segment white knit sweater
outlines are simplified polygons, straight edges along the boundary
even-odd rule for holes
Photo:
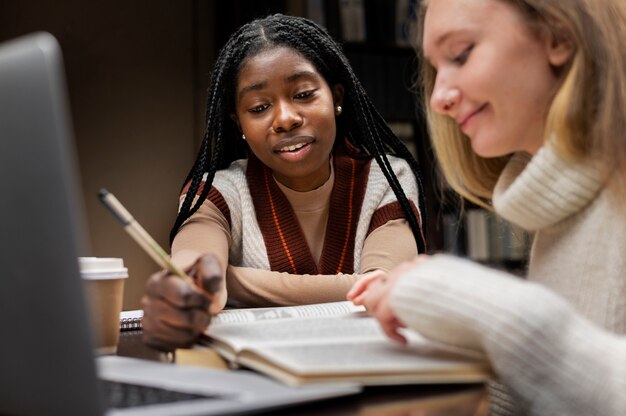
[[[497,212],[505,218],[535,233],[527,281],[452,256],[436,255],[398,282],[392,296],[392,306],[400,319],[410,327],[436,340],[481,351],[486,354],[496,373],[512,394],[518,414],[538,415],[626,415],[626,251],[626,210],[615,201],[591,164],[573,164],[565,162],[550,147],[544,147],[534,158],[517,154],[507,166],[495,188],[494,203]]]

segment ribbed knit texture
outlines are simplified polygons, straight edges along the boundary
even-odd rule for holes
[[[288,200],[280,190],[273,178],[271,170],[254,157],[250,156],[246,175],[256,210],[256,216],[264,238],[272,270],[297,274],[325,274],[352,273],[354,269],[354,240],[365,190],[370,161],[352,158],[339,150],[333,159],[334,167],[335,183],[330,196],[330,206],[326,237],[320,260],[319,270],[308,247],[299,223]]]
[[[443,255],[436,255],[413,271],[411,275],[399,282],[393,293],[392,304],[399,318],[410,327],[430,338],[457,346],[484,352],[500,378],[508,387],[516,400],[517,415],[623,415],[626,410],[626,340],[618,337],[593,325],[578,314],[564,300],[545,288],[465,260]],[[492,408],[492,414],[505,414],[509,409],[498,411]],[[495,399],[500,405],[507,397]]]
[[[437,340],[482,351],[487,355],[500,379],[511,393],[517,414],[544,415],[626,415],[626,305],[626,210],[614,200],[592,163],[570,164],[557,155],[551,147],[547,146],[531,159],[528,155],[515,155],[505,169],[495,189],[494,207],[503,217],[535,233],[527,281],[464,260],[442,255],[435,256],[420,266],[409,276],[399,282],[393,293],[392,306],[402,321],[425,335]],[[510,414],[506,393],[494,384],[489,388],[494,404],[492,414]]]
[[[495,190],[494,205],[498,214],[528,230],[536,230],[532,250],[528,279],[541,283],[563,296],[584,316],[603,327],[621,334],[626,334],[626,232],[626,211],[604,186],[598,169],[591,163],[580,162],[575,164],[563,160],[549,147],[544,147],[531,161],[526,157],[514,157],[504,171]]]
[[[230,219],[231,235],[229,265],[297,274],[314,274],[360,273],[361,253],[366,236],[375,229],[370,224],[372,217],[381,225],[391,220],[405,218],[404,211],[392,208],[397,205],[396,197],[377,164],[368,159],[352,157],[344,147],[339,146],[333,157],[335,182],[330,197],[330,207],[325,240],[318,266],[313,258],[297,219],[289,202],[275,182],[270,170],[255,158],[233,162],[228,169],[218,171],[215,176],[211,193],[216,199],[210,199],[219,209],[221,197],[226,204],[228,215],[223,211],[225,217]],[[410,201],[417,201],[417,185],[411,169],[405,161],[399,158],[388,156],[391,166]]]
[[[578,212],[591,201],[601,188],[602,182],[597,168],[592,164],[581,162],[573,164],[564,160],[548,147],[543,147],[528,165],[531,156],[522,153],[514,155],[503,171],[494,190],[493,203],[499,215],[527,230],[534,231],[549,227]]]

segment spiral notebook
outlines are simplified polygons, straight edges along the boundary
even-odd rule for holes
[[[143,310],[130,310],[126,311],[122,311],[120,314],[120,331],[132,331],[141,330],[142,326]]]

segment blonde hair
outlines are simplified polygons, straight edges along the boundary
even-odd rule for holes
[[[602,161],[607,174],[614,172],[612,183],[617,194],[626,200],[626,41],[626,0],[497,0],[508,3],[517,8],[533,30],[538,30],[572,42],[575,49],[572,59],[563,71],[559,87],[551,103],[547,117],[544,138],[553,135],[556,149],[561,155],[572,160],[593,157]],[[451,187],[464,197],[482,206],[489,207],[495,183],[511,155],[495,158],[482,158],[473,152],[469,140],[460,130],[457,124],[448,117],[437,114],[430,108],[429,100],[434,88],[436,71],[422,56],[421,63],[421,90],[427,117],[432,144],[441,170]],[[421,1],[418,28],[421,36],[428,1]],[[421,37],[417,45],[421,49]]]

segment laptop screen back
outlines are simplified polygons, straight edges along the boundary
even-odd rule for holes
[[[50,34],[38,33],[0,44],[0,328],[2,335],[0,346],[0,414],[102,414],[97,388],[95,370],[77,261],[77,256],[87,254],[82,251],[84,239],[82,232],[81,202],[60,47]]]

